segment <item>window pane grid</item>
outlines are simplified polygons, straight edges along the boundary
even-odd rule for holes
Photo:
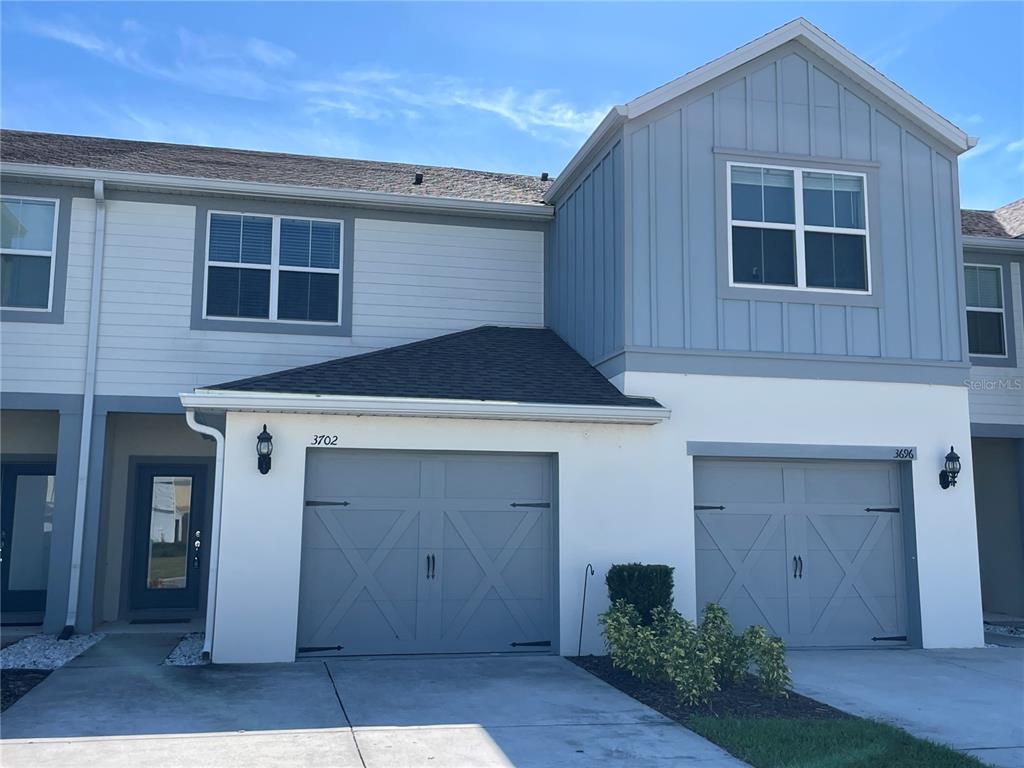
[[[278,216],[210,212],[209,219],[205,316],[240,319],[325,324],[338,324],[341,271],[341,222]]]
[[[728,211],[731,280],[733,284],[820,291],[849,292],[871,294],[864,176],[859,174],[727,163],[729,199]],[[795,274],[785,280],[767,280],[768,263],[764,258],[773,251],[764,247],[770,230],[787,230],[795,233]],[[771,215],[767,195],[777,193],[788,188],[788,201],[792,203],[792,215]],[[761,238],[754,238],[752,232],[763,231]]]
[[[1007,348],[1003,296],[1002,271],[999,266],[989,265],[964,265],[966,312],[968,330],[969,354],[974,356],[993,357],[1007,357]]]
[[[53,273],[55,267],[58,201],[49,199],[10,197],[0,197],[0,308],[47,313],[51,309]]]

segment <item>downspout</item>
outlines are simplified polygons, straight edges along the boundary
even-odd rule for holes
[[[65,640],[73,634],[78,620],[79,594],[83,553],[85,518],[94,407],[103,264],[104,256],[106,212],[103,180],[97,178],[94,183],[95,217],[93,259],[83,399],[82,421],[74,517],[71,566],[66,623],[59,636]]]
[[[193,409],[186,409],[186,421],[189,427],[197,432],[210,437],[215,441],[216,450],[210,543],[210,556],[208,572],[208,587],[204,642],[202,650],[203,660],[209,660],[211,655],[215,625],[216,602],[218,575],[223,468],[224,460],[224,434],[215,428],[198,422]]]

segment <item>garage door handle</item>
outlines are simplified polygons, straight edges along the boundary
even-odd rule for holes
[[[797,556],[793,556],[793,578],[796,579],[797,577],[797,573],[798,565]]]
[[[431,579],[436,579],[436,555],[432,554],[430,555],[431,565]]]
[[[803,565],[802,556],[798,556],[799,568],[799,578],[802,579],[803,571]]]

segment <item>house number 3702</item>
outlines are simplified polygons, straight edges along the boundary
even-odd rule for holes
[[[338,435],[316,434],[312,438],[311,444],[315,446],[337,446],[338,442]]]

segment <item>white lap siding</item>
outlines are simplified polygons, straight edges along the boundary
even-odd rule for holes
[[[542,280],[543,234],[539,232],[360,219],[355,220],[355,269],[352,337],[191,329],[196,210],[193,206],[112,200],[108,205],[97,374],[97,394],[169,397],[202,386],[358,353],[487,324],[543,326]],[[88,320],[94,202],[75,198],[73,209],[65,324],[4,323],[3,330],[3,386],[8,391],[81,392]]]

